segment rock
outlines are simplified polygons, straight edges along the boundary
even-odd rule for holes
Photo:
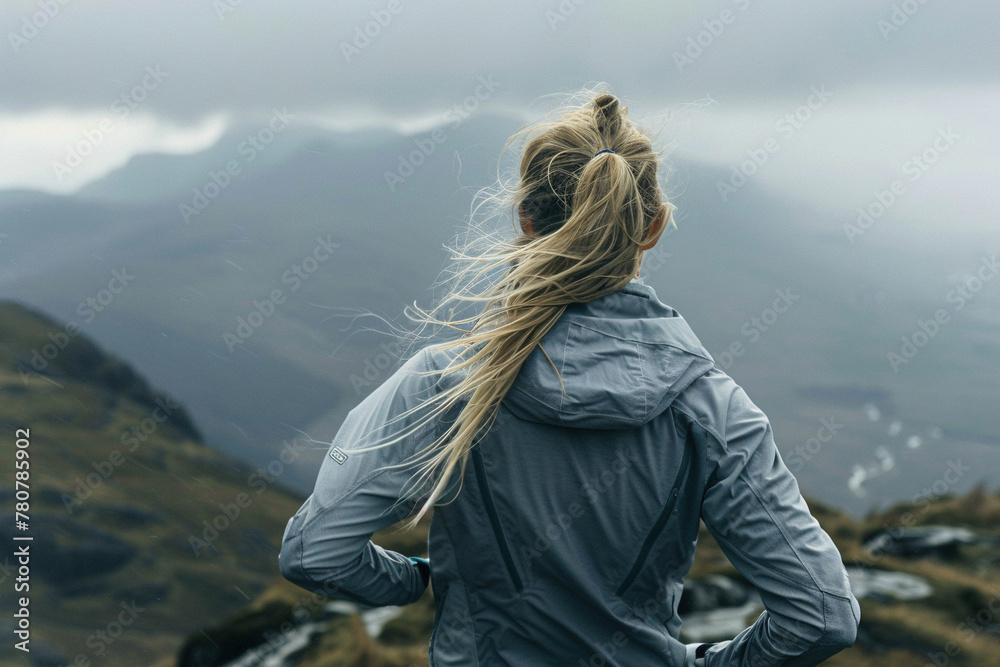
[[[217,667],[232,661],[258,646],[267,645],[277,637],[279,641],[288,632],[282,630],[282,625],[287,623],[293,627],[293,610],[291,604],[274,601],[261,608],[249,610],[225,621],[220,625],[191,635],[182,647],[177,660],[177,667]]]
[[[981,539],[969,529],[947,526],[920,526],[907,528],[895,527],[889,530],[880,531],[869,537],[863,544],[863,548],[873,555],[889,555],[907,557],[924,557],[933,556],[948,560],[957,559],[960,545],[980,543]]]
[[[851,567],[847,569],[852,591],[856,598],[868,597],[885,601],[900,600],[915,600],[928,597],[933,593],[933,589],[926,579],[912,574],[868,568]]]
[[[684,582],[684,589],[678,607],[678,612],[682,615],[692,612],[712,611],[722,607],[736,607],[744,605],[748,600],[752,591],[745,585],[727,577],[719,575],[712,575],[702,581],[696,580],[688,580]]]

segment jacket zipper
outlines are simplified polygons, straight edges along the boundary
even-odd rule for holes
[[[690,443],[686,443],[680,466],[674,481],[673,487],[665,505],[642,546],[636,561],[626,577],[616,591],[616,595],[620,596],[627,590],[639,573],[652,547],[669,518],[675,506],[681,484],[686,479],[692,446]]]
[[[521,593],[523,589],[521,580],[514,566],[514,562],[500,522],[498,514],[488,487],[485,469],[481,454],[475,446],[471,451],[477,480],[484,505],[488,515],[504,561],[510,577],[517,592]]]

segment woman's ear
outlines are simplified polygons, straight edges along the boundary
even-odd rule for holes
[[[664,229],[667,216],[667,204],[662,202],[651,224],[646,240],[638,247],[642,251],[646,251],[655,246],[661,236]]]
[[[532,222],[524,213],[523,206],[519,206],[518,210],[519,222],[522,232],[529,237],[534,237],[535,235]]]

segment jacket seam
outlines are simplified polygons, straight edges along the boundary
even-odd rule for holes
[[[740,473],[740,478],[743,478],[748,487],[757,499],[758,502],[767,514],[769,518],[778,529],[787,545],[803,569],[808,575],[816,591],[822,594],[828,594],[819,585],[809,568],[803,560],[779,521],[777,521],[764,501],[756,485],[752,483],[750,478],[746,473],[744,468]],[[824,627],[826,623],[826,615],[824,610]]]
[[[754,495],[760,505],[767,514],[770,521],[774,524],[781,534],[783,539],[803,569],[807,574],[815,590],[820,593],[827,594],[819,585],[812,573],[802,560],[798,551],[793,545],[785,531],[764,502],[757,488],[751,481],[744,466],[741,470],[739,476]],[[696,418],[678,406],[678,411],[686,415],[697,425],[714,438],[724,452],[728,451],[724,440],[712,429],[703,424]],[[777,575],[796,585],[801,585],[801,581],[793,581],[782,575]],[[727,426],[729,409],[733,398],[731,394],[727,410]],[[826,621],[824,612],[824,626]],[[727,538],[727,542],[731,543]]]
[[[693,423],[699,426],[704,431],[712,436],[722,447],[725,451],[724,441],[711,427],[704,424],[697,418],[681,407],[676,402],[671,405],[671,408],[684,415]]]
[[[386,471],[384,469],[373,472],[353,485],[341,496],[327,506],[319,505],[317,510],[311,516],[304,520],[298,531],[299,543],[299,569],[308,581],[316,585],[322,585],[310,573],[304,564],[305,538],[304,534],[307,527],[341,502],[354,490],[363,484],[365,484]],[[338,585],[338,590],[341,590],[358,599],[363,604],[370,604],[362,598],[344,589]]]
[[[646,379],[644,370],[643,369],[643,356],[640,351],[638,342],[634,342],[640,378],[640,385],[642,389],[643,405],[643,418],[648,417],[649,413]]]
[[[348,596],[350,601],[359,604],[374,607],[384,606],[384,603],[375,600],[347,589],[340,584],[335,582],[335,589],[334,593],[339,593]],[[325,583],[318,582],[301,563],[301,555],[304,549],[300,551],[300,570],[307,581],[317,586],[323,586],[325,590]]]
[[[616,419],[627,427],[633,427],[640,426],[648,420],[641,416],[629,419],[622,418],[621,413],[608,413],[588,411],[589,416],[611,417]],[[532,415],[529,411],[518,406],[511,407],[505,401],[500,404],[521,420],[536,423],[550,423]],[[541,400],[522,389],[516,386],[509,389],[509,394],[516,392],[521,396],[544,408],[555,410],[554,406]],[[565,415],[560,411],[555,414],[560,421],[558,425],[561,428],[575,428],[564,423]],[[614,429],[619,427],[607,427]]]
[[[445,600],[448,592],[447,589],[441,592],[440,599],[435,599],[436,605],[436,611],[435,622],[429,642],[429,666],[434,667],[437,663],[434,649],[440,627],[443,622]]]
[[[627,573],[625,578],[619,585],[615,593],[620,597],[628,590],[642,571],[655,544],[666,528],[675,509],[680,490],[688,481],[690,472],[693,444],[682,440],[684,448],[676,475],[666,500],[659,512],[655,521],[648,531],[633,562],[632,566]]]
[[[712,359],[701,354],[698,350],[678,345],[665,341],[651,341],[635,337],[628,337],[616,334],[617,333],[602,330],[571,319],[569,324],[603,335],[619,340],[653,346],[662,347],[667,347],[681,351],[706,360],[713,361]]]
[[[567,351],[569,343],[570,333],[570,328],[567,327],[564,339],[564,343],[562,355],[562,363],[559,370],[560,376],[560,398],[558,414],[561,426],[565,426],[565,421],[563,412],[566,396],[565,387],[561,379],[565,376],[565,367],[568,356]]]
[[[725,448],[723,444],[724,440],[709,426],[704,424],[697,418],[679,405],[677,402],[672,402],[670,408],[686,416],[690,422],[715,439],[725,452]],[[702,488],[707,491],[708,480],[711,475],[711,471],[706,461],[705,469],[703,477],[703,484]],[[704,452],[707,460],[708,452]],[[702,502],[704,498],[704,492],[703,494]]]
[[[457,574],[457,580],[462,583],[464,593],[465,611],[467,615],[469,628],[470,628],[476,666],[480,665],[479,658],[479,648],[480,644],[478,636],[478,632],[474,618],[472,601],[475,599],[474,592],[464,586],[465,577],[463,576],[461,563],[456,556],[455,565],[455,571]],[[452,553],[456,555],[455,544],[448,522],[443,512],[440,516],[440,525],[445,539]],[[452,583],[449,581],[445,590],[446,595],[450,590]]]
[[[524,585],[516,568],[512,553],[500,520],[498,511],[491,493],[481,452],[475,448],[470,452],[473,458],[474,470],[486,513],[489,521],[502,558],[510,576],[512,585],[518,594],[523,593]]]
[[[387,471],[385,467],[370,473],[353,484],[336,499],[325,505],[318,505],[318,511],[303,524],[303,528],[309,523],[313,521],[319,516],[334,508],[342,502],[354,491],[361,486],[366,484]]]
[[[707,452],[703,450],[696,450],[696,454],[701,458],[701,473],[700,488],[704,491],[707,486],[710,473],[707,463]],[[692,416],[682,409],[677,407],[673,402],[668,408],[668,410],[675,410],[687,418],[687,423],[692,424],[708,434],[709,430],[701,424]],[[682,424],[675,420],[674,423],[674,432],[676,437],[680,440],[686,440],[686,434],[678,431]],[[701,509],[701,504],[699,504],[699,513]]]
[[[637,296],[645,299],[650,300],[650,295],[647,291],[647,289],[641,289],[650,287],[644,283],[633,283],[631,281],[616,291],[635,296]],[[643,287],[639,287],[640,284]]]

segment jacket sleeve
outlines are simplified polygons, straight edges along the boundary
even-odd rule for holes
[[[427,349],[409,360],[391,377],[349,413],[323,459],[313,492],[286,525],[279,556],[280,571],[284,577],[302,587],[330,598],[346,600],[369,606],[404,605],[417,601],[427,588],[420,567],[406,556],[371,543],[373,533],[414,514],[413,507],[399,502],[417,469],[413,466],[379,469],[385,466],[400,463],[432,441],[435,428],[432,424],[387,446],[363,452],[352,452],[350,448],[368,446],[376,441],[373,435],[390,435],[405,432],[415,419],[413,414],[403,415],[433,389],[434,377],[413,373],[426,369]]]
[[[705,666],[812,666],[854,644],[860,619],[860,606],[852,593],[839,550],[811,514],[799,490],[797,482],[780,457],[768,419],[737,384],[727,377],[729,394],[727,416],[719,440],[709,439],[719,450],[708,455],[717,465],[710,472],[703,501],[702,518],[728,558],[746,579],[758,589],[766,609],[753,624],[730,641],[717,644],[705,653]]]

